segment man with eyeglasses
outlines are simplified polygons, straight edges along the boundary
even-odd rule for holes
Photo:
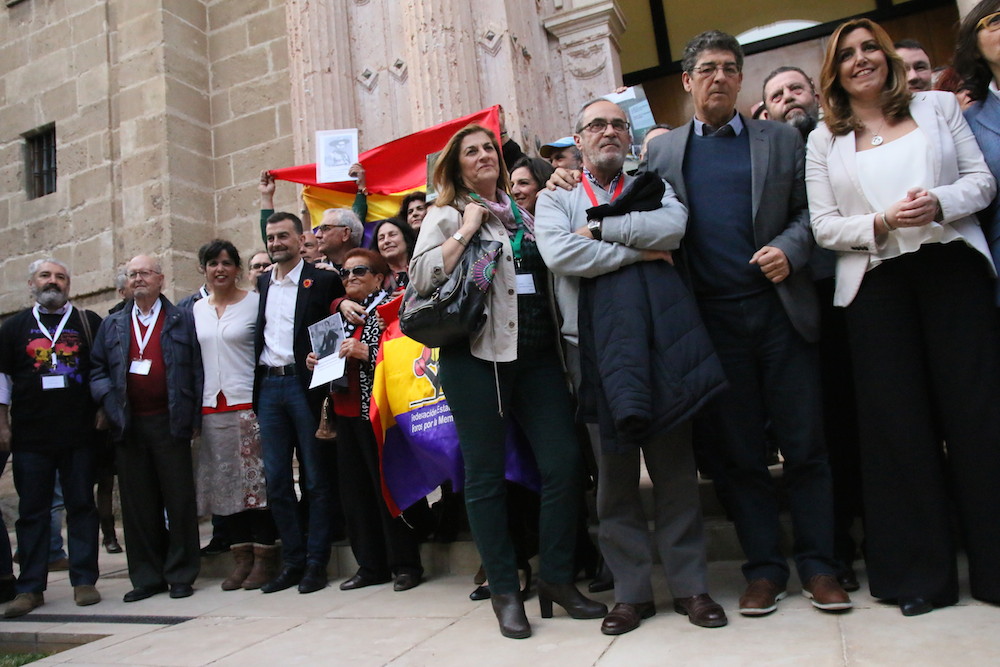
[[[257,251],[252,254],[248,267],[248,281],[250,286],[253,291],[257,292],[257,279],[263,273],[269,270],[272,264],[270,257],[266,251]]]
[[[253,403],[260,427],[269,503],[281,538],[283,566],[279,574],[260,588],[263,593],[271,593],[297,586],[300,593],[313,593],[327,586],[327,567],[331,551],[331,504],[336,491],[327,454],[315,437],[324,396],[321,388],[310,391],[311,372],[306,368],[306,358],[311,349],[308,327],[330,315],[331,301],[345,293],[339,274],[319,269],[303,260],[299,253],[303,232],[301,220],[291,213],[278,212],[268,217],[265,228],[267,249],[274,263],[271,272],[258,276],[257,287],[261,296],[256,329],[255,355],[257,359]],[[305,495],[308,499],[307,526],[298,511],[293,479],[292,460],[298,451]]]
[[[126,278],[133,298],[121,310],[105,319],[95,337],[90,392],[106,413],[117,448],[116,452],[129,572],[133,589],[124,595],[124,602],[136,602],[168,590],[171,598],[190,597],[200,566],[199,539],[191,445],[191,438],[200,428],[203,369],[191,310],[174,306],[162,293],[164,278],[159,262],[154,257],[139,254],[126,264]]]
[[[641,437],[635,446],[620,446],[600,437],[596,425],[590,429],[599,471],[597,498],[600,549],[614,577],[615,605],[601,625],[603,634],[614,635],[630,632],[655,613],[651,578],[654,553],[660,556],[677,613],[685,614],[694,625],[719,628],[728,622],[724,611],[708,594],[705,546],[695,468],[690,443],[678,430]],[[580,304],[581,280],[612,274],[639,262],[669,260],[684,234],[687,213],[668,184],[662,183],[662,195],[648,207],[622,215],[599,216],[590,213],[595,207],[612,203],[636,180],[622,171],[630,140],[630,128],[621,107],[604,99],[586,103],[577,117],[574,140],[582,155],[582,172],[573,173],[580,184],[569,190],[542,190],[536,204],[536,235],[539,251],[555,278],[555,294],[562,318],[567,364],[576,389],[580,389],[583,376],[599,375],[599,367],[592,359],[581,360],[580,332],[594,315]],[[655,488],[655,529],[652,542],[638,492],[640,449]],[[655,320],[659,331],[665,316],[648,305],[631,313],[639,321]],[[651,398],[661,395],[651,386],[638,390]]]
[[[823,438],[817,350],[815,344],[819,336],[818,302],[807,264],[813,248],[804,178],[804,145],[800,133],[787,124],[747,119],[735,111],[742,80],[743,51],[734,36],[713,30],[694,37],[684,49],[682,82],[695,104],[693,121],[650,142],[647,168],[669,182],[690,213],[682,251],[706,327],[721,358],[730,387],[717,402],[712,416],[722,470],[716,481],[725,497],[747,560],[742,569],[749,585],[738,603],[741,614],[758,617],[773,612],[785,594],[790,569],[781,551],[778,493],[766,463],[765,423],[769,420],[784,458],[784,475],[795,534],[793,555],[805,595],[823,612],[850,609],[851,601],[835,577],[831,475]]]
[[[315,236],[318,244],[318,250],[326,259],[325,265],[319,268],[329,268],[339,272],[347,253],[351,250],[360,246],[364,232],[363,224],[356,214],[352,210],[342,209],[326,209],[318,225],[313,228],[312,232]]]

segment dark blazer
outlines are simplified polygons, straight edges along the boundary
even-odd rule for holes
[[[305,365],[306,356],[312,349],[308,331],[309,326],[329,316],[331,302],[345,293],[339,274],[316,268],[306,261],[302,267],[295,306],[293,346],[297,376],[308,396],[310,405],[318,419],[325,390],[318,388],[312,392],[308,390],[312,375]],[[257,287],[260,295],[260,301],[255,334],[255,360],[259,361],[256,367],[253,400],[254,411],[258,410],[260,384],[263,377],[259,363],[260,356],[264,348],[264,334],[266,306],[271,274],[267,272],[258,277]]]
[[[984,100],[977,102],[965,112],[965,116],[976,139],[992,174],[1000,182],[1000,100],[992,91],[988,91]],[[979,219],[995,265],[1000,268],[1000,194],[988,207],[979,213]],[[1000,306],[1000,282],[998,282],[995,294],[996,305]]]
[[[171,436],[179,440],[190,440],[195,429],[200,427],[203,374],[203,368],[192,311],[179,308],[161,295],[161,306],[164,318],[160,339],[166,373]],[[94,400],[104,407],[115,440],[121,440],[129,424],[130,412],[127,396],[127,376],[130,363],[129,352],[132,333],[131,313],[134,302],[129,299],[124,307],[106,318],[95,335],[91,361],[90,389]]]
[[[815,243],[811,232],[804,176],[805,149],[800,133],[792,127],[777,122],[752,120],[741,115],[746,130],[749,134],[752,169],[752,203],[754,236],[757,248],[767,245],[782,249],[791,265],[791,272],[788,278],[775,286],[787,314],[795,328],[807,341],[814,342],[819,339],[819,318],[818,301],[810,272],[807,267]],[[683,176],[683,165],[689,139],[694,130],[693,121],[650,141],[645,170],[651,170],[670,183],[680,201],[688,207],[689,203]]]

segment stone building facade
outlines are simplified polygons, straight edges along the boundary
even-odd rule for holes
[[[640,0],[217,0],[5,0],[0,11],[0,318],[28,304],[25,282],[30,261],[52,255],[71,265],[76,302],[100,309],[117,301],[111,285],[116,267],[142,251],[161,257],[170,297],[181,298],[199,285],[194,252],[212,237],[230,238],[244,252],[260,248],[257,185],[259,170],[312,162],[314,130],[358,127],[362,151],[428,126],[498,103],[504,105],[508,130],[530,154],[543,142],[569,133],[572,115],[582,102],[613,89],[623,81],[619,55],[628,23],[623,10]],[[32,199],[26,194],[25,136],[55,123],[58,174],[54,193]],[[689,117],[690,109],[675,74],[645,84],[658,120],[677,123]],[[279,183],[276,206],[298,211],[297,188]],[[756,73],[790,54],[753,55],[747,65]],[[793,47],[794,58],[816,58],[823,42],[816,40]]]

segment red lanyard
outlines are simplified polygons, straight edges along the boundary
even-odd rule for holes
[[[594,206],[598,206],[599,204],[594,191],[589,182],[589,179],[585,175],[582,179],[583,186],[590,200]],[[624,182],[624,176],[623,174],[619,176],[617,184],[611,198],[612,203],[622,193]]]

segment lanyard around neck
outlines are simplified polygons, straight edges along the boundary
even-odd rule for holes
[[[598,206],[599,204],[594,191],[587,177],[584,177],[581,182],[590,200],[594,206]],[[622,192],[624,184],[624,176],[620,175],[614,191],[611,197],[611,202],[614,202]]]
[[[50,356],[53,369],[56,364],[56,356],[54,352],[55,344],[61,335],[64,328],[68,321],[73,309],[72,305],[67,304],[67,308],[55,330],[51,335],[47,327],[42,323],[40,315],[39,305],[36,303],[33,308],[32,311],[42,333],[51,343],[52,354]]]
[[[131,314],[134,332],[140,360],[143,360],[144,351],[150,340],[156,324],[156,321],[159,316],[159,309],[154,306],[156,313],[151,313],[153,318],[148,326],[144,335],[141,332],[138,318],[137,316],[138,306],[134,306]]]

